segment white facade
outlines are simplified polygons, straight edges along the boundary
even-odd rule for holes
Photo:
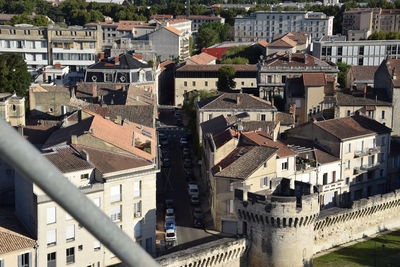
[[[370,40],[348,41],[344,40],[342,36],[340,42],[333,39],[325,41],[323,39],[315,42],[313,42],[313,56],[317,57],[323,60],[330,61],[334,63],[343,62],[350,65],[379,66],[384,59],[388,57],[397,59],[400,58],[400,40]]]
[[[266,40],[270,43],[275,35],[282,35],[291,32],[306,32],[310,34],[313,39],[331,35],[333,30],[333,17],[327,17],[324,13],[308,11],[258,11],[247,17],[237,17],[235,20],[234,31],[235,41],[240,42]]]

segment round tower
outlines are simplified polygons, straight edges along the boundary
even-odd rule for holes
[[[248,266],[259,266],[294,267],[311,266],[311,262],[313,254],[314,234],[314,224],[320,212],[318,197],[318,193],[313,193],[312,186],[309,186],[310,191],[304,194],[291,190],[286,194],[275,193],[268,196],[248,193],[246,198],[246,193],[243,194],[242,200],[236,198],[236,204],[239,220],[239,230],[246,234],[250,243],[249,247]]]

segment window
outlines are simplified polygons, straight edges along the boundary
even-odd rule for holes
[[[51,207],[47,208],[46,217],[47,215],[47,224],[51,224],[56,222],[56,207]]]
[[[228,212],[232,214],[233,212],[234,214],[234,200],[232,199],[230,200],[229,201],[228,205],[229,209],[228,207]]]
[[[141,221],[136,221],[138,222],[134,222],[133,229],[134,227],[134,237],[136,238],[140,238],[141,236]]]
[[[347,160],[346,169],[350,169],[351,166],[350,161],[351,160]]]
[[[282,170],[288,170],[288,159],[285,159],[285,162],[282,162],[281,166],[282,168]]]
[[[347,116],[351,116],[351,111],[349,110],[347,110]]]
[[[359,55],[364,55],[364,46],[361,46],[359,49]]]
[[[121,185],[115,185],[117,186],[112,186],[111,189],[111,193],[110,191],[111,195],[111,202],[116,202],[121,201]]]
[[[350,142],[347,146],[347,151],[345,152],[350,153],[351,151],[351,144]]]
[[[347,176],[345,180],[347,185],[350,183],[350,178],[348,177]]]
[[[89,175],[87,172],[86,174],[82,174],[81,176],[81,180],[85,180],[89,179]]]
[[[336,182],[336,171],[332,171],[332,182]]]
[[[205,86],[208,87],[208,81],[205,81]]]
[[[75,240],[75,225],[70,225],[66,227],[66,241],[69,242]]]
[[[192,86],[196,86],[196,82],[194,81],[192,81]]]
[[[381,146],[385,146],[386,144],[386,138],[384,137],[382,137],[381,141],[382,139],[381,144]]]
[[[379,163],[383,163],[384,161],[384,153],[379,153],[378,156],[378,161]]]
[[[184,81],[184,86],[187,87],[187,81]]]
[[[261,178],[260,181],[260,187],[264,187],[268,185],[268,181],[267,177],[263,177],[265,178]]]
[[[342,56],[343,51],[343,47],[340,46],[336,49],[339,49],[337,51],[337,55],[340,56]]]
[[[97,240],[96,239],[93,243],[94,252],[95,251],[96,251],[100,250],[101,246],[100,242]]]
[[[267,83],[272,83],[272,77],[273,76],[269,75],[267,77]]]
[[[261,114],[261,121],[265,121],[266,119],[266,115],[265,114]]]
[[[385,119],[385,112],[383,109],[381,112],[381,119]]]
[[[47,267],[56,267],[56,252],[51,252],[53,253],[48,253],[47,256]]]
[[[326,185],[328,182],[328,173],[324,173],[323,176],[323,185]]]
[[[281,79],[281,83],[283,83],[283,85],[286,81],[286,76],[282,76]]]
[[[18,256],[18,267],[31,267],[32,265],[32,256],[30,252],[29,253],[25,253]]]
[[[380,171],[380,177],[382,178],[384,174],[384,170],[382,168]]]
[[[208,114],[208,120],[211,120],[213,118],[213,114]]]
[[[66,249],[66,262],[67,264],[74,263],[75,261],[75,248],[73,247]]]
[[[363,64],[363,58],[359,58],[358,61],[358,65],[362,66]]]
[[[56,230],[54,229],[52,230],[48,230],[47,233],[47,246],[52,246],[56,244]]]
[[[115,206],[112,206],[111,209],[111,214],[110,216],[112,221],[114,222],[118,222],[122,220],[121,206],[119,205]]]
[[[141,197],[141,181],[135,181],[134,184],[134,188],[133,197],[135,198],[137,197]]]
[[[243,82],[242,80],[241,85],[244,86],[244,81]]]
[[[142,202],[140,201],[135,203],[134,204],[134,217],[137,218],[142,216]]]

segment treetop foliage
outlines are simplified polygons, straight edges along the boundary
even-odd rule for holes
[[[31,77],[27,70],[27,66],[24,60],[21,55],[12,53],[5,54],[0,54],[0,93],[10,92],[11,93],[16,92],[17,95],[21,96],[25,96],[31,82]]]

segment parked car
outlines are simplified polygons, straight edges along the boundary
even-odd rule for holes
[[[165,201],[165,205],[166,209],[169,209],[174,207],[173,203],[174,203],[172,199],[168,199],[166,200]]]
[[[164,138],[160,139],[160,144],[163,146],[167,146],[168,144],[169,143],[167,138]]]
[[[183,126],[183,122],[182,119],[177,119],[176,122],[177,126],[182,127]]]
[[[189,183],[188,186],[188,192],[189,196],[196,195],[197,195],[198,197],[199,193],[198,185],[194,183]]]
[[[192,154],[189,148],[187,147],[183,147],[182,154],[183,154],[183,158],[186,159],[186,158],[191,159],[191,156]]]
[[[201,208],[200,207],[197,207],[193,208],[193,217],[196,218],[203,218],[203,212]]]
[[[204,226],[204,216],[201,208],[199,207],[195,207],[193,210],[193,221],[194,227],[201,228],[205,227]]]
[[[204,226],[204,219],[202,218],[195,218],[194,217],[193,222],[194,227],[199,228],[203,228]]]
[[[177,118],[181,118],[182,116],[181,110],[175,110],[175,117]]]
[[[175,230],[176,228],[175,220],[170,218],[165,220],[165,226],[164,224],[165,231],[169,230],[172,229],[170,230]]]
[[[165,237],[165,241],[168,242],[175,242],[176,240],[177,239],[175,230],[169,229],[167,231],[166,229]]]
[[[188,158],[185,158],[184,161],[184,168],[189,168],[189,169],[193,167],[192,160]]]
[[[198,195],[191,195],[190,198],[190,203],[193,205],[200,205],[200,200]]]
[[[185,175],[184,173],[186,181],[191,182],[195,181],[195,178],[192,172],[190,172],[192,171],[188,169],[186,170],[185,168]]]
[[[184,146],[182,147],[187,146],[188,146],[189,143],[187,138],[185,137],[181,137],[180,142],[181,146]]]
[[[162,163],[162,167],[166,168],[170,168],[171,166],[171,160],[168,158],[164,158]]]
[[[175,221],[175,215],[174,210],[173,208],[170,208],[166,209],[166,211],[165,220],[170,219],[174,219]]]

